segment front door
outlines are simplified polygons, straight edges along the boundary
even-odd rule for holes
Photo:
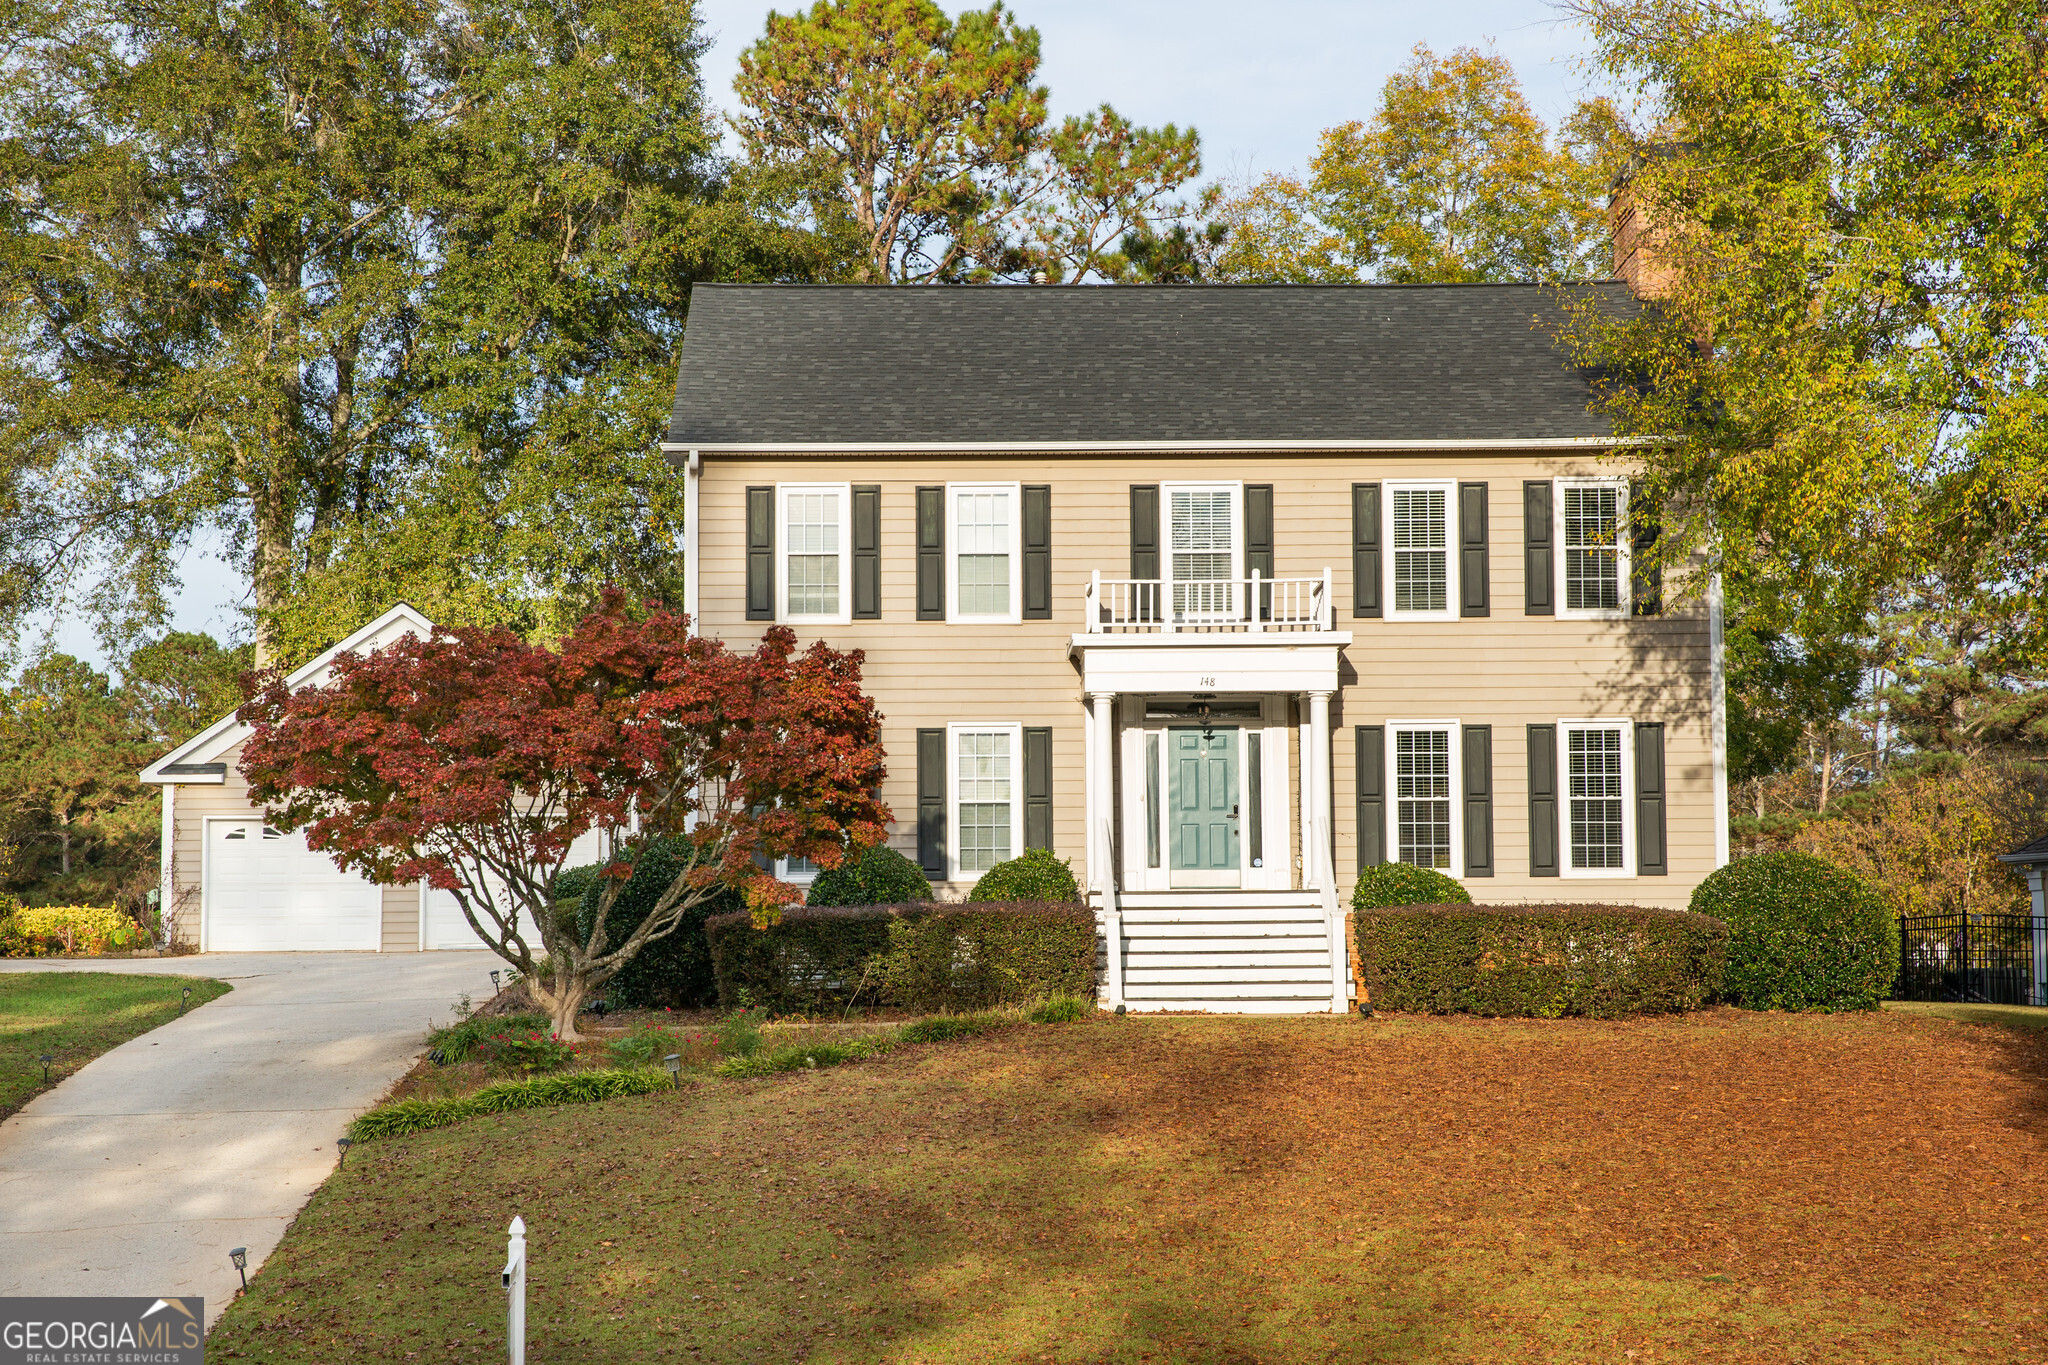
[[[1236,727],[1169,728],[1167,823],[1172,886],[1239,886],[1240,854],[1239,736]]]

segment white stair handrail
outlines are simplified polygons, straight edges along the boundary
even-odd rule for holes
[[[1112,864],[1113,834],[1111,821],[1105,817],[1100,823],[1100,848],[1104,850],[1103,874],[1101,880],[1102,907],[1106,948],[1107,1003],[1112,1009],[1124,1005],[1124,957],[1121,915],[1116,889],[1114,868]]]

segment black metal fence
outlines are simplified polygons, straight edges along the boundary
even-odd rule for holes
[[[1978,915],[1948,914],[1900,917],[1901,968],[1892,999],[2020,1004],[2048,1003],[2036,999],[2036,956],[2047,921],[2031,916],[2015,914]]]

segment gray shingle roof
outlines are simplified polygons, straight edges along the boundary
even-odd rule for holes
[[[2033,865],[2048,864],[2048,832],[2007,854],[2000,855],[2001,860],[2022,865]]]
[[[1027,286],[879,287],[714,284],[694,289],[668,439],[681,444],[1241,440],[1370,441],[1582,438],[1608,435],[1607,423],[1587,411],[1588,381],[1570,367],[1554,337],[1565,309],[1558,288],[1540,285],[1031,287]],[[1624,285],[1606,283],[1571,287],[1616,311],[1636,307]]]

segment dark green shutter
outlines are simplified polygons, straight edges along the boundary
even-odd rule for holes
[[[1130,575],[1135,580],[1156,580],[1161,577],[1159,540],[1160,522],[1160,488],[1156,485],[1132,485],[1130,489]]]
[[[1463,800],[1465,875],[1469,877],[1492,877],[1495,873],[1493,846],[1493,797],[1491,725],[1463,726]]]
[[[1558,838],[1559,822],[1558,804],[1557,726],[1548,724],[1527,726],[1529,812],[1530,875],[1535,878],[1560,876]]]
[[[1359,870],[1387,862],[1385,775],[1385,732],[1383,726],[1358,726],[1356,732],[1357,851]]]
[[[1525,615],[1555,615],[1554,586],[1552,484],[1547,480],[1525,481],[1524,533],[1525,545]]]
[[[917,730],[918,834],[918,854],[920,866],[928,877],[943,879],[948,874],[947,847],[946,733],[942,727]]]
[[[852,487],[852,618],[857,619],[879,619],[881,615],[879,567],[880,507],[880,487],[871,485]]]
[[[771,486],[753,486],[746,489],[747,564],[746,569],[746,620],[775,620],[775,489]]]
[[[1490,616],[1490,569],[1488,539],[1488,485],[1483,482],[1463,482],[1458,485],[1460,552],[1460,615],[1468,618]]]
[[[1638,616],[1662,615],[1662,567],[1653,556],[1661,538],[1661,520],[1642,498],[1641,484],[1632,484],[1629,502],[1629,517],[1631,529],[1631,612]]]
[[[1156,485],[1131,485],[1130,490],[1130,570],[1132,579],[1144,582],[1161,580],[1160,531],[1160,488]],[[1138,589],[1133,592],[1132,614],[1138,620],[1152,620],[1158,617],[1159,593]]]
[[[1026,849],[1052,849],[1052,731],[1050,727],[1025,727],[1022,732],[1024,764],[1024,845]]]
[[[1381,597],[1380,511],[1380,485],[1376,483],[1360,483],[1352,485],[1354,618],[1377,618],[1383,615]]]
[[[1665,773],[1665,726],[1661,723],[1640,723],[1635,726],[1637,807],[1637,875],[1668,875],[1666,778]]]
[[[1248,578],[1254,571],[1269,582],[1274,574],[1274,486],[1269,483],[1244,486],[1245,548],[1246,553],[1244,571]],[[1272,620],[1272,599],[1270,587],[1262,587],[1259,620]]]
[[[1022,487],[1022,620],[1050,620],[1053,614],[1051,596],[1050,485],[1027,485]]]
[[[916,558],[916,615],[918,620],[944,620],[946,579],[944,554],[945,492],[943,487],[925,486],[916,488],[915,499],[917,547]]]

